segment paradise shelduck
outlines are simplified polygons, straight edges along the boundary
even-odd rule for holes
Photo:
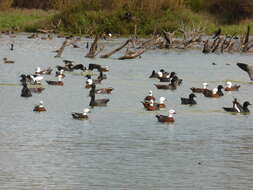
[[[219,87],[212,89],[214,90],[208,90],[208,89],[203,92],[204,96],[207,97],[212,97],[216,98],[220,97],[224,95],[222,91],[220,90],[224,88],[223,87],[222,85],[217,86]]]
[[[168,116],[162,115],[156,115],[156,119],[157,118],[159,122],[167,123],[171,123],[175,122],[175,119],[173,117],[174,114],[176,114],[175,110],[171,109],[170,111],[169,109],[169,115]]]
[[[160,109],[158,104],[154,103],[154,100],[151,99],[149,102],[142,102],[142,103],[144,107],[147,111],[155,111]]]
[[[90,94],[91,98],[89,105],[92,107],[97,106],[107,106],[107,104],[110,100],[106,98],[104,99],[95,99],[95,94],[92,90]]]
[[[237,63],[237,66],[243,70],[247,72],[251,80],[253,81],[253,66],[251,65],[250,65],[243,63]]]
[[[51,67],[46,68],[48,69],[43,70],[42,71],[40,67],[37,67],[35,71],[35,75],[43,75],[41,74],[46,75],[50,75],[53,70]]]
[[[166,106],[165,101],[168,100],[164,97],[160,97],[158,106],[160,107],[158,108],[166,108]]]
[[[193,105],[198,103],[194,100],[194,97],[196,97],[196,95],[192,93],[189,95],[189,98],[181,98],[181,104],[186,105]]]
[[[63,74],[64,72],[63,68],[62,70],[59,71],[61,72],[56,71],[56,75],[54,76],[58,77],[65,78],[65,74]]]
[[[36,105],[33,110],[33,111],[38,112],[45,112],[46,110],[46,109],[43,104],[43,101],[40,101],[39,105]]]
[[[252,105],[247,101],[245,101],[242,106],[239,102],[238,102],[236,98],[235,98],[233,102],[233,107],[229,108],[230,107],[223,107],[224,110],[228,112],[243,113],[249,113],[250,111],[248,108],[249,105]]]
[[[104,88],[96,89],[95,92],[97,94],[111,94],[112,90],[113,90],[115,89],[110,87],[108,88]]]
[[[15,62],[16,61],[9,60],[5,57],[4,59],[3,57],[4,64],[14,64]]]
[[[176,90],[177,88],[176,80],[177,79],[173,78],[170,83],[171,84],[165,84],[167,85],[163,84],[153,84],[158,88],[156,89],[161,89],[165,90],[169,89],[170,90]]]
[[[46,82],[50,85],[63,86],[64,84],[61,77],[58,77],[58,81],[50,81],[46,80]]]
[[[72,114],[73,119],[83,120],[87,120],[88,118],[88,113],[91,111],[87,108],[83,110],[83,113],[75,113],[77,112],[73,113]]]
[[[238,91],[240,87],[240,85],[232,85],[232,82],[228,81],[226,82],[226,86],[224,90],[227,91]]]
[[[191,92],[198,93],[203,93],[203,91],[207,89],[208,83],[203,83],[202,86],[203,84],[203,88],[193,88],[195,87],[189,88],[193,91]]]
[[[144,102],[149,102],[151,100],[155,101],[155,97],[154,97],[152,92],[150,89],[149,94],[149,95],[144,98]]]
[[[32,95],[32,94],[29,88],[28,88],[26,83],[21,84],[23,85],[23,87],[21,91],[21,97],[31,97]]]

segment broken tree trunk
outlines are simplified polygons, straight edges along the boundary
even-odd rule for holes
[[[128,39],[125,43],[121,46],[106,54],[100,56],[100,58],[106,58],[110,57],[110,56],[124,48],[131,40]]]
[[[61,57],[63,52],[65,48],[68,44],[69,42],[68,41],[70,40],[66,39],[63,43],[61,47],[57,50],[56,49],[57,55],[54,56],[56,57]]]
[[[97,34],[93,42],[89,51],[86,55],[85,57],[92,58],[94,58],[96,56],[97,48],[97,43],[99,38],[99,34],[98,36]]]
[[[129,51],[123,56],[117,59],[122,60],[129,59],[133,59],[139,56],[145,52],[145,49],[140,49],[140,50],[133,52],[129,52]]]

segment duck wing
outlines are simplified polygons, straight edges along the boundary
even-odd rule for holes
[[[243,70],[247,72],[251,80],[253,81],[253,66],[243,63],[237,63],[237,66]]]

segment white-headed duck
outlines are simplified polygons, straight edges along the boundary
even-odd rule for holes
[[[204,88],[196,88],[192,87],[191,89],[193,93],[203,93],[205,89],[206,91],[208,84],[209,83],[202,83],[203,87]]]
[[[162,115],[156,115],[156,119],[157,118],[159,122],[167,123],[171,123],[175,122],[175,120],[173,116],[175,114],[176,114],[175,110],[171,109],[170,111],[169,109],[169,115],[168,116]]]
[[[46,109],[43,104],[43,101],[40,101],[39,105],[36,105],[33,110],[33,111],[38,112],[45,112],[46,110]]]
[[[150,89],[149,94],[149,95],[144,98],[144,102],[149,102],[151,100],[155,101],[155,97],[154,97],[152,92]]]
[[[232,82],[231,81],[227,81],[226,84],[226,86],[224,90],[227,91],[238,91],[240,87],[240,85],[232,85]]]
[[[83,110],[83,113],[75,113],[77,112],[73,113],[72,114],[73,119],[83,120],[87,120],[88,118],[88,113],[91,111],[87,108]]]

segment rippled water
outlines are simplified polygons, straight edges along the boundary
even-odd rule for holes
[[[203,55],[198,50],[186,51],[151,50],[142,55],[141,59],[120,61],[116,59],[124,52],[120,52],[109,59],[88,59],[83,56],[88,52],[85,47],[87,39],[83,39],[80,43],[81,49],[66,48],[62,58],[54,58],[53,50],[58,49],[64,39],[55,39],[51,41],[33,40],[28,40],[25,35],[18,35],[16,39],[5,36],[0,37],[0,57],[7,57],[17,62],[13,65],[0,64],[1,73],[0,80],[1,113],[0,118],[0,189],[10,190],[19,189],[51,189],[55,190],[74,189],[169,189],[178,190],[187,189],[243,189],[248,190],[253,187],[253,136],[252,115],[231,115],[222,111],[222,106],[231,106],[233,97],[237,97],[240,102],[247,100],[253,103],[252,94],[253,88],[246,73],[242,71],[234,64],[238,61],[250,63],[252,59],[252,54],[243,54]],[[88,90],[84,88],[85,78],[77,75],[68,74],[64,81],[64,87],[49,86],[44,82],[46,89],[42,94],[34,94],[32,98],[20,98],[21,86],[4,84],[19,84],[18,76],[23,73],[33,73],[37,66],[44,68],[51,66],[62,65],[62,59],[70,59],[82,64],[97,63],[110,66],[107,80],[103,81],[101,87],[112,87],[116,89],[110,96],[100,95],[96,97],[109,97],[110,101],[107,107],[92,109],[89,121],[77,121],[72,119],[71,112],[80,112],[89,105]],[[209,82],[210,89],[228,79],[237,81],[242,85],[239,92],[227,93],[221,99],[209,99],[197,94],[198,105],[190,107],[180,105],[180,97],[188,96],[190,87],[200,87],[202,82]],[[176,121],[173,125],[159,124],[154,116],[159,113],[167,114],[169,109],[157,112],[146,112],[140,102],[147,94],[150,88],[156,97],[165,96],[168,100],[168,108],[173,108],[178,112],[175,116]],[[157,91],[153,84],[158,82],[148,77],[153,69],[157,70],[161,68],[170,71],[174,71],[184,80],[182,86],[175,91]],[[42,99],[48,111],[44,113],[33,113],[32,108]],[[107,51],[121,44],[124,39],[103,42]],[[15,51],[9,51],[10,42],[15,42]],[[52,73],[47,79],[55,79]]]

